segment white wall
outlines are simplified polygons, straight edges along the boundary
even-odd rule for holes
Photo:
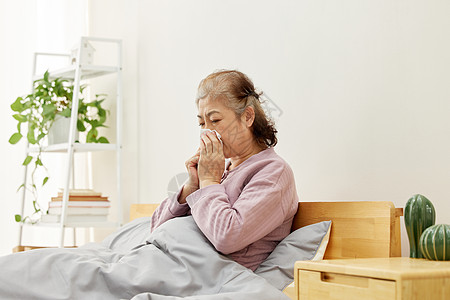
[[[5,254],[11,251],[12,247],[17,246],[17,233],[18,227],[14,221],[14,216],[19,210],[19,200],[16,191],[17,187],[22,183],[22,174],[20,166],[23,161],[25,153],[24,148],[10,146],[8,142],[10,136],[16,129],[16,122],[12,119],[11,114],[10,105],[18,95],[15,92],[19,90],[29,91],[31,74],[31,55],[28,55],[28,45],[34,43],[33,39],[29,40],[22,39],[23,36],[32,36],[33,26],[20,26],[18,16],[20,11],[22,17],[33,23],[34,19],[33,11],[22,10],[23,5],[33,6],[35,1],[19,1],[6,5],[6,2],[0,1],[0,40],[9,42],[11,46],[7,47],[4,46],[0,47],[0,64],[1,68],[0,77],[0,125],[2,129],[0,132],[0,151],[2,168],[0,174],[0,183],[2,194],[1,200],[2,208],[0,211],[0,222],[1,232],[0,253]],[[15,26],[15,31],[8,30]],[[26,78],[26,80],[19,80],[19,78]]]
[[[89,22],[89,35],[94,36],[121,39],[123,43],[123,94],[122,163],[122,185],[123,219],[128,222],[130,204],[139,202],[138,192],[139,188],[138,172],[139,168],[138,145],[140,139],[138,123],[139,99],[138,91],[139,79],[138,73],[139,63],[137,54],[139,45],[137,21],[138,0],[123,1],[119,0],[97,0],[89,2],[90,17]],[[117,208],[114,204],[117,200],[116,189],[116,154],[108,151],[103,153],[92,153],[93,184],[96,190],[109,191],[108,195],[113,202],[110,214],[112,219],[116,220]],[[107,105],[111,111],[109,122],[110,127],[103,132],[109,138],[111,142],[115,142],[116,133],[114,127],[116,106],[113,100],[116,96],[116,79],[113,75],[98,79],[93,85],[97,92],[108,94]],[[105,59],[115,59],[116,51],[95,53]],[[96,230],[95,240],[99,240],[112,230]],[[107,13],[104,12],[107,6]]]

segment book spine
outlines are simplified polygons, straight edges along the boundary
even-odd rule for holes
[[[108,198],[109,197],[99,197],[81,196],[69,196],[69,201],[109,201]],[[51,201],[56,201],[54,202],[62,201],[62,197],[51,197]]]
[[[68,203],[68,207],[74,207],[93,208],[109,208],[110,206],[110,202],[93,202],[87,201],[81,202],[83,201],[78,201],[74,202],[70,201]],[[62,207],[62,202],[60,201],[58,202],[50,202],[49,204],[49,208],[54,207]]]
[[[83,197],[81,196],[95,197],[99,197],[103,195],[100,193],[69,193],[69,196],[78,196],[76,197],[80,196]],[[62,192],[58,192],[58,197],[62,197],[63,195],[63,193]]]
[[[108,215],[109,211],[109,208],[99,207],[90,208],[80,207],[68,207],[67,215]],[[50,207],[48,210],[48,214],[57,215],[61,215],[62,211],[62,207]]]

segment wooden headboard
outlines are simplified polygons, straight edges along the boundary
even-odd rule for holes
[[[332,224],[329,243],[324,258],[328,259],[345,258],[360,258],[401,256],[400,218],[403,214],[403,208],[395,208],[392,202],[386,201],[351,201],[347,202],[303,202],[299,203],[298,211],[294,218],[292,230],[325,220],[331,220]],[[130,208],[130,220],[140,217],[151,216],[159,204],[132,204]]]
[[[331,233],[324,259],[350,258],[359,258],[382,257],[401,256],[400,218],[403,214],[403,208],[395,208],[392,202],[386,201],[352,201],[348,202],[301,202],[293,223],[293,229],[295,229],[322,221],[328,220],[332,220]]]

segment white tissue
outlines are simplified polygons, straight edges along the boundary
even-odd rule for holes
[[[222,142],[221,137],[221,136],[216,130],[204,129],[200,129],[200,139],[202,135],[202,134],[206,132],[210,132],[215,133],[217,137],[220,141],[221,142]]]

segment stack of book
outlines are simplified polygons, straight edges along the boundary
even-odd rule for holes
[[[90,189],[74,189],[69,191],[69,199],[67,209],[67,215],[66,222],[106,222],[110,206],[110,201],[100,193]],[[49,205],[48,214],[41,216],[41,222],[47,222],[51,223],[60,221],[62,212],[63,196],[63,192],[59,191],[57,197],[52,197]]]

